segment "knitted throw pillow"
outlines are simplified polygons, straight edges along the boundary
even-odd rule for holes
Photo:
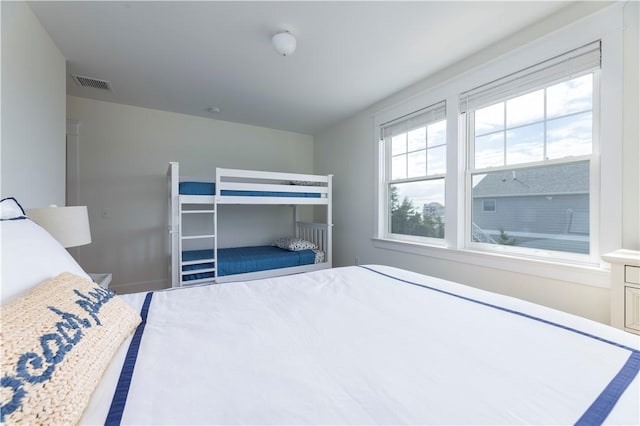
[[[113,355],[126,337],[130,335],[141,321],[139,314],[112,293],[81,277],[66,272],[46,281],[21,297],[0,308],[0,319],[2,326],[0,331],[1,369],[0,390],[1,394],[0,421],[9,424],[74,424],[79,421],[92,393],[100,380]]]

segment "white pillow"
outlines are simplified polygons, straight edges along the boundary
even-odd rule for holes
[[[69,272],[90,279],[86,273],[67,251],[48,232],[26,217],[21,219],[0,221],[1,261],[0,304],[4,304],[28,291],[44,281],[55,277],[63,272]]]
[[[14,220],[26,217],[25,216],[25,213],[22,207],[14,197],[8,197],[0,200],[0,220]]]
[[[310,249],[313,250],[318,248],[314,243],[298,238],[287,237],[285,238],[280,238],[275,241],[274,245],[282,249],[293,251],[297,251],[306,250]]]

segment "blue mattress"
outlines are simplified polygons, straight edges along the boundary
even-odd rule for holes
[[[256,246],[254,247],[243,247],[218,249],[218,276],[230,275],[312,264],[315,262],[315,254],[314,250],[291,251],[272,246]],[[182,256],[183,261],[190,261],[204,259],[209,259],[213,257],[213,250],[193,250],[191,251],[183,251]],[[207,273],[195,273],[182,277],[186,281],[214,277],[214,272]],[[213,262],[200,264],[183,266],[183,271],[187,271],[205,268],[214,268]]]
[[[233,196],[251,196],[274,197],[292,197],[315,198],[320,198],[322,194],[313,192],[312,193],[302,192],[279,192],[257,191],[231,190],[223,190],[220,195]],[[179,182],[179,194],[186,195],[215,195],[215,183],[207,182]]]

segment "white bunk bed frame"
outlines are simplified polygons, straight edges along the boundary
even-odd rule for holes
[[[216,168],[215,180],[180,176],[178,162],[170,162],[167,173],[169,197],[169,232],[170,254],[169,271],[172,287],[178,287],[213,282],[217,283],[257,279],[312,271],[332,267],[332,175],[317,175]],[[247,205],[293,205],[293,236],[313,242],[325,253],[325,261],[321,263],[224,276],[218,277],[217,263],[218,241],[217,237],[218,223],[217,206],[226,204]],[[182,261],[183,241],[188,239],[212,240],[213,258],[194,261]],[[213,234],[182,235],[183,216],[188,214],[210,215],[213,222]],[[312,223],[297,221],[297,205],[321,205],[327,208],[326,223]],[[179,195],[179,184],[186,181],[209,182],[216,182],[216,195]],[[222,195],[222,191],[239,191],[281,192],[296,193],[317,193],[321,197],[289,197]],[[193,280],[183,280],[184,275],[213,272],[215,277]],[[205,268],[183,272],[182,267],[186,265],[212,263],[214,268]],[[303,184],[290,185],[295,181]]]

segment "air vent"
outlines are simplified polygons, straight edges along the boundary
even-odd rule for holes
[[[109,82],[104,80],[97,79],[89,77],[76,75],[72,75],[73,79],[79,86],[111,91],[111,87]]]

